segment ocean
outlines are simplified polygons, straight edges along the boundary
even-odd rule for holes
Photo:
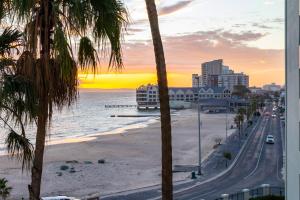
[[[135,90],[80,90],[79,97],[76,103],[69,108],[65,108],[61,111],[54,111],[50,129],[48,130],[47,143],[59,143],[64,141],[68,141],[68,139],[78,139],[80,142],[80,138],[104,134],[111,134],[122,131],[129,128],[136,128],[144,126],[154,121],[158,117],[153,116],[145,117],[110,117],[113,115],[158,115],[160,111],[139,111],[136,107],[122,108],[106,108],[105,105],[136,105],[136,101]],[[0,155],[6,152],[5,143],[5,139],[8,131],[3,127],[3,123],[0,122]],[[34,143],[35,127],[28,127],[27,132],[28,138]]]

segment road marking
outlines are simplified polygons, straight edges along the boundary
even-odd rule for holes
[[[280,157],[278,157],[277,162],[277,176],[278,180],[282,181],[281,180],[279,173],[279,165]]]
[[[194,198],[189,198],[189,200],[197,200],[195,199],[199,200],[199,197],[200,199],[201,200],[200,196],[201,197],[202,196],[208,195],[217,191],[218,190],[212,190],[212,191],[202,194],[198,196],[192,197]]]
[[[263,150],[265,144],[264,140],[265,130],[267,126],[267,122],[263,128],[262,133],[263,133],[262,140],[262,144],[259,155],[256,165],[256,166],[252,172],[242,179],[246,179],[252,176],[256,171],[259,165],[261,158]]]

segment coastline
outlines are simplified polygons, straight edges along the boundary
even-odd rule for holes
[[[160,183],[160,163],[161,155],[160,148],[161,144],[160,139],[160,122],[156,119],[145,125],[138,126],[134,125],[123,129],[117,130],[113,133],[105,134],[101,133],[90,136],[89,140],[74,141],[70,143],[64,143],[47,145],[45,153],[44,172],[42,188],[42,192],[43,196],[57,195],[62,194],[79,197],[97,193],[103,194],[152,185]],[[173,165],[193,165],[197,164],[198,141],[197,122],[196,111],[192,110],[179,111],[177,115],[172,116],[173,140]],[[12,192],[12,199],[20,199],[20,197],[27,197],[27,188],[30,178],[26,172],[22,174],[19,163],[9,159],[5,156],[0,156],[0,176],[6,177],[14,188]],[[207,157],[213,150],[214,138],[225,136],[222,123],[226,114],[203,114],[202,140],[203,142],[203,158]],[[190,173],[174,173],[174,180],[181,180],[187,177]],[[68,165],[75,168],[75,173],[60,170],[61,165]],[[69,160],[75,160],[79,163],[65,164]],[[97,164],[100,159],[105,159],[105,164]],[[56,172],[62,172],[62,176],[58,176]],[[228,119],[232,120],[233,116],[229,115]],[[88,160],[94,164],[86,164]]]

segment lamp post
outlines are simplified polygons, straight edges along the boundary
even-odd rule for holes
[[[200,116],[201,118],[200,113],[201,109],[200,104],[200,86],[198,82],[198,99],[197,104],[198,110],[197,108],[198,112],[198,134],[199,150],[199,158],[198,163],[199,161],[198,166],[198,175],[202,175],[201,164],[201,120]]]
[[[226,113],[226,128],[225,137],[225,141],[227,141],[228,131],[228,102],[227,100]]]

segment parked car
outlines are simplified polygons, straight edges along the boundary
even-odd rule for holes
[[[274,144],[275,140],[274,141],[274,136],[272,135],[267,135],[266,139],[266,143],[269,144]]]
[[[42,200],[81,200],[73,197],[61,196],[58,196],[54,197],[42,197]]]

